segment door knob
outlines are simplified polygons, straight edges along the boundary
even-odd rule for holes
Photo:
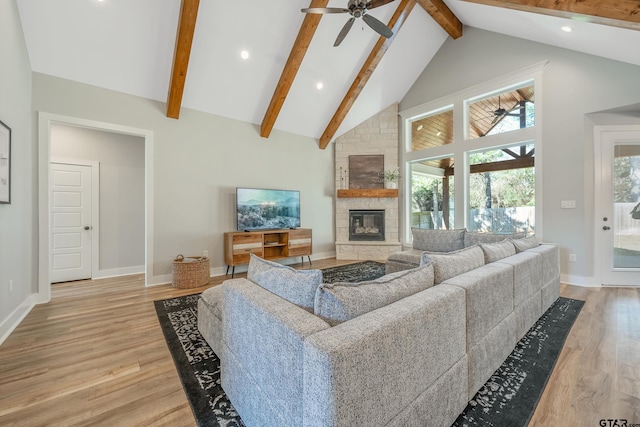
[[[603,226],[603,230],[608,231],[606,230],[610,230],[610,227],[608,226]]]
[[[85,226],[84,229],[85,230],[90,230],[90,227],[89,226]]]

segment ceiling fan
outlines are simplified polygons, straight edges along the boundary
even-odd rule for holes
[[[519,102],[512,108],[508,110],[505,109],[501,107],[501,100],[500,95],[498,98],[499,104],[497,109],[492,112],[494,117],[493,122],[492,120],[491,124],[494,124],[504,116],[517,116],[520,114],[516,113],[511,113],[515,110],[520,108],[520,104]]]
[[[321,14],[344,13],[348,13],[352,16],[345,24],[335,40],[334,47],[339,46],[353,25],[356,18],[362,18],[367,25],[383,37],[390,38],[394,33],[383,23],[376,18],[367,14],[368,10],[385,5],[394,0],[371,0],[367,1],[361,0],[349,0],[346,8],[324,7],[326,8],[304,8],[300,10],[304,13]]]

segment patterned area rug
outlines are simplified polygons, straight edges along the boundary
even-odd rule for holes
[[[525,426],[534,410],[567,336],[584,303],[583,301],[559,298],[517,345],[516,349],[474,398],[453,426]],[[220,385],[220,361],[197,330],[197,302],[200,295],[190,295],[154,302],[161,326],[195,417],[198,426],[244,426]],[[370,280],[383,275],[384,265],[378,267],[379,276],[369,270],[376,268],[370,261],[323,270],[325,282]],[[371,273],[368,279],[344,271]]]
[[[457,427],[479,427],[526,426],[533,414],[571,328],[584,305],[584,301],[576,300],[560,297],[536,323],[518,343],[512,353],[471,400],[466,408],[453,425]]]
[[[373,280],[382,276],[385,274],[385,264],[380,262],[372,261],[361,262],[324,269],[322,270],[324,283],[349,282],[357,282]]]
[[[197,302],[201,295],[197,294],[154,302],[159,321],[198,426],[202,427],[209,426],[244,426],[239,416],[231,404],[220,384],[220,361],[197,329]]]

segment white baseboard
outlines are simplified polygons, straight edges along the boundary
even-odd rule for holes
[[[588,287],[601,287],[601,285],[595,278],[591,277],[577,276],[561,274],[560,279],[561,283],[567,284],[575,286]]]
[[[114,277],[129,275],[138,274],[145,274],[145,266],[133,266],[131,267],[127,267],[112,269],[103,270],[99,270],[91,279],[100,279]]]
[[[168,274],[164,275],[160,275],[147,279],[147,286],[154,286],[170,284],[172,283],[172,274]],[[210,268],[210,277],[223,276],[227,273],[227,266]],[[315,260],[331,258],[335,258],[336,254],[335,252],[324,253],[311,255],[311,261]],[[300,262],[299,257],[294,257],[277,261],[285,265],[294,264]],[[247,265],[236,266],[235,273],[242,273],[247,271]],[[304,260],[306,264],[309,261],[305,255]],[[229,273],[230,275],[233,267],[229,267]]]
[[[154,276],[150,278],[147,278],[146,286],[148,287],[153,286],[164,285],[173,283],[172,282],[172,274],[168,274],[166,275],[162,275]]]
[[[33,308],[37,302],[37,296],[33,294],[30,295],[0,324],[0,345],[1,345]]]

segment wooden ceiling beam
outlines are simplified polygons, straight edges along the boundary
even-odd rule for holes
[[[380,36],[378,40],[342,101],[319,140],[319,145],[321,149],[325,149],[328,145],[335,134],[376,68],[381,61],[392,42],[416,3],[416,0],[402,0],[400,4],[389,22],[388,27],[393,31],[393,35],[390,39]]]
[[[173,64],[167,103],[167,117],[177,119],[179,116],[186,77],[199,5],[199,0],[182,0],[181,10],[176,39]]]
[[[296,39],[290,53],[271,100],[261,124],[260,133],[262,137],[268,138],[272,130],[301,64],[308,49],[323,14],[306,14]],[[312,0],[309,7],[314,8],[327,6],[329,0]]]
[[[472,165],[470,166],[469,171],[471,174],[502,171],[533,167],[535,166],[535,157],[522,157],[516,159],[484,163]],[[445,169],[444,176],[453,176],[455,172],[454,166],[449,168]]]
[[[442,0],[417,0],[417,3],[421,5],[430,16],[454,39],[461,37],[463,33],[463,26],[461,22],[457,17]]]
[[[589,22],[636,30],[640,30],[640,2],[636,0],[463,0],[470,2],[499,7],[578,20],[585,20]]]

